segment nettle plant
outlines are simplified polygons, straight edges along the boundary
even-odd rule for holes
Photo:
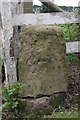
[[[3,103],[2,106],[2,111],[9,111],[18,112],[23,102],[21,99],[21,98],[18,97],[18,96],[23,89],[24,85],[25,84],[17,83],[11,86],[12,87],[5,88],[3,89],[2,96]]]

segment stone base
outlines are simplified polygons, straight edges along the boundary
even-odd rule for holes
[[[26,111],[25,112],[28,119],[28,117],[31,118],[40,118],[45,116],[43,115],[51,115],[53,110],[54,109],[59,107],[59,105],[61,105],[64,100],[65,96],[65,93],[58,93],[56,94],[55,94],[49,97],[46,96],[38,98],[32,99],[28,98],[24,99],[25,103],[25,109]]]

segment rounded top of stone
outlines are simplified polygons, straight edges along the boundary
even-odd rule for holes
[[[29,32],[27,33],[31,32],[32,34],[32,32],[45,33],[45,32],[48,33],[52,34],[51,33],[53,34],[56,33],[63,34],[62,28],[58,26],[52,25],[29,25],[25,27],[23,27],[22,32],[22,33]]]

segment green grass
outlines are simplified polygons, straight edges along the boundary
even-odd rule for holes
[[[76,103],[73,105],[72,106],[70,110],[68,110],[64,107],[59,106],[59,111],[57,112],[54,111],[57,109],[53,109],[53,110],[52,114],[47,116],[48,115],[44,115],[44,118],[76,118],[74,119],[78,118],[76,119],[80,118],[80,112],[78,112],[78,104]]]
[[[75,24],[77,23],[73,23],[71,24],[67,24],[55,25],[61,27],[63,31],[64,35],[64,38],[65,42],[78,41],[80,40],[80,23]],[[49,25],[52,26],[56,26],[54,25]]]
[[[44,116],[44,118],[76,118],[74,119],[79,118],[79,115],[80,113],[76,112],[53,112],[51,116]]]
[[[76,41],[80,39],[80,29],[79,31],[80,27],[80,24],[62,24],[64,25],[59,25],[62,29],[63,30],[65,42]]]
[[[80,56],[79,58],[80,55],[76,54],[71,54],[73,53],[69,54],[66,56],[66,59],[67,63],[80,63]]]
[[[76,24],[67,24],[57,25],[60,26],[62,29],[64,34],[64,38],[65,42],[69,42],[76,41],[80,40],[80,23]],[[72,53],[71,54],[67,54],[66,61],[67,59],[67,63],[80,63],[80,56],[79,58],[80,55]]]

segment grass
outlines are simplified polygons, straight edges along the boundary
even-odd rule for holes
[[[71,53],[72,54],[67,54],[66,59],[67,63],[76,63],[80,64],[80,56],[79,58],[80,55],[79,54],[75,54]]]
[[[80,23],[76,24],[67,24],[59,25],[62,29],[63,30],[65,42],[76,41],[78,41],[80,38]]]
[[[76,119],[77,118],[78,120],[79,116],[80,113],[76,112],[70,112],[72,111],[68,112],[53,112],[51,116],[44,116],[44,118],[75,118]]]
[[[53,110],[52,114],[47,116],[48,115],[44,115],[44,118],[72,118],[79,119],[80,117],[80,112],[78,110],[78,104],[76,103],[73,105],[72,105],[71,109],[68,110],[64,107],[59,106],[59,108],[58,112],[54,111],[57,109],[53,109]]]
[[[69,42],[78,41],[80,38],[80,23],[76,24],[67,24],[57,25],[60,26],[62,29],[64,34],[64,38],[65,42]],[[67,63],[80,63],[80,59],[79,54],[70,53],[72,54],[67,54],[66,61],[67,59]]]

